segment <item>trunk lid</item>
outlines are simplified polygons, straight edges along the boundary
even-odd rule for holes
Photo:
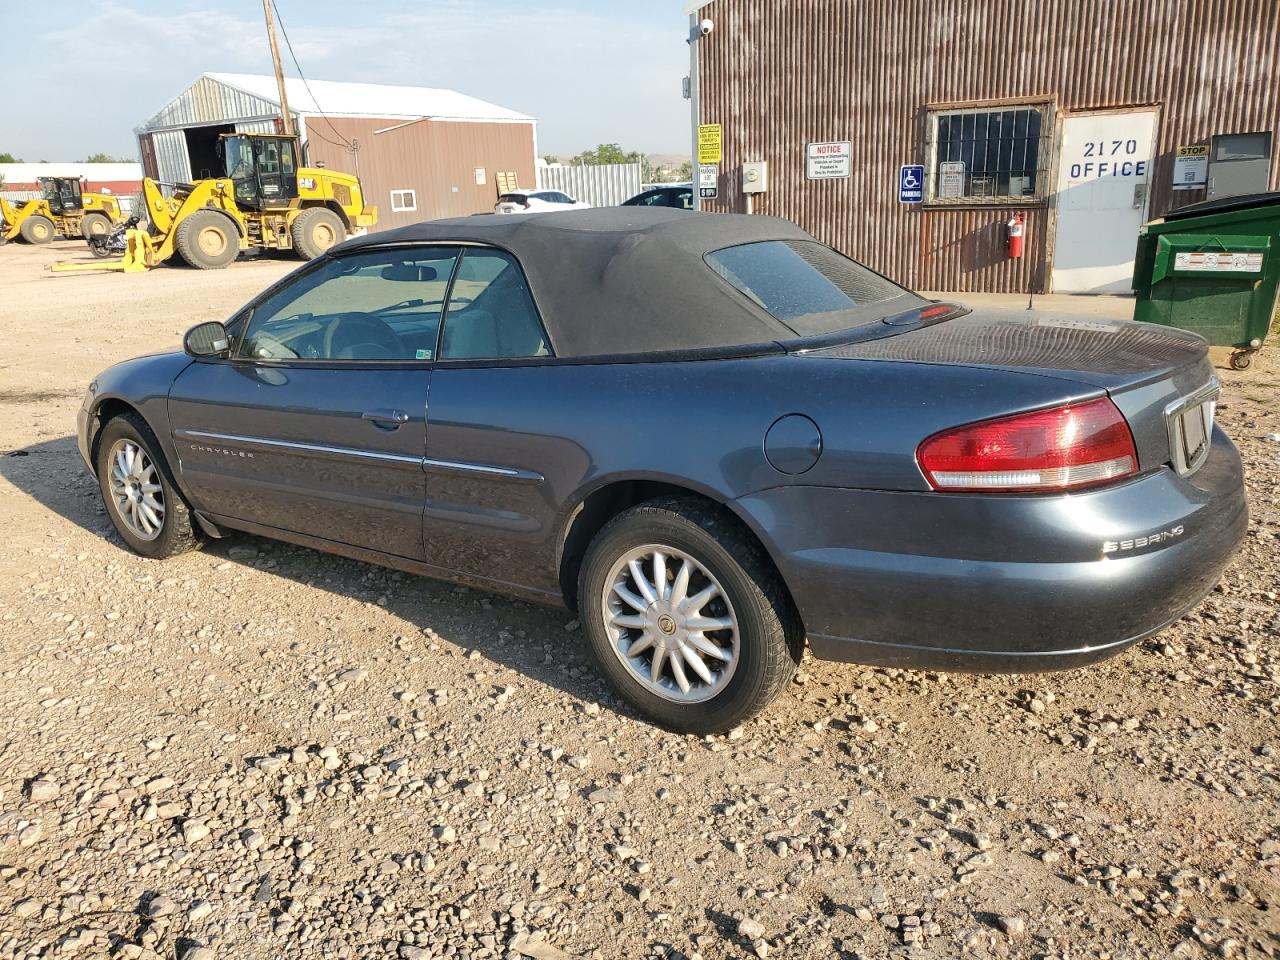
[[[1166,463],[1189,475],[1197,468],[1196,449],[1182,449],[1183,438],[1195,448],[1201,431],[1211,433],[1216,383],[1204,338],[1176,328],[1103,318],[1024,311],[985,310],[889,336],[806,351],[802,355],[1001,369],[1061,379],[1091,386],[1109,394],[1130,424],[1143,471]]]
[[[1197,364],[1207,357],[1207,343],[1203,338],[1180,329],[1104,318],[1019,311],[985,310],[887,337],[807,351],[805,355],[845,357],[998,368],[1065,378],[1110,390],[1158,379]]]

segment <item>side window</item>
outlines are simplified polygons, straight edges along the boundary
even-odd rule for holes
[[[651,206],[665,206],[665,194],[661,191],[651,191],[640,198],[640,205]]]
[[[370,251],[324,261],[253,308],[236,354],[239,358],[286,360],[433,360],[446,291],[459,251],[450,246]]]
[[[441,359],[493,359],[549,356],[551,351],[521,268],[512,256],[502,251],[474,249],[465,252],[457,273],[445,318]]]

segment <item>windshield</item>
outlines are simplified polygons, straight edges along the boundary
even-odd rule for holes
[[[233,179],[244,179],[253,176],[255,168],[251,141],[243,137],[225,137],[223,141],[225,153],[224,161],[227,176]]]
[[[779,240],[750,243],[716,250],[706,256],[707,263],[732,286],[801,337],[826,335],[869,324],[928,302],[830,248],[815,241]]]

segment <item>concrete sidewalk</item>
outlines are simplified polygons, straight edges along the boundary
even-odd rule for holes
[[[1032,297],[1033,308],[1036,312],[1077,314],[1115,319],[1132,319],[1135,301],[1132,296],[1048,294]],[[1016,310],[1026,310],[1029,296],[1022,294],[967,293],[963,292],[923,292],[925,297],[956,302],[975,308],[990,308]]]

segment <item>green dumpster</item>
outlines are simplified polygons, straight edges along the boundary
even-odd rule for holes
[[[1275,313],[1280,285],[1280,192],[1217,199],[1184,207],[1140,228],[1133,283],[1137,298],[1133,319],[1193,330],[1214,345],[1235,347],[1230,364],[1237,369],[1248,367],[1252,354],[1262,346]]]

